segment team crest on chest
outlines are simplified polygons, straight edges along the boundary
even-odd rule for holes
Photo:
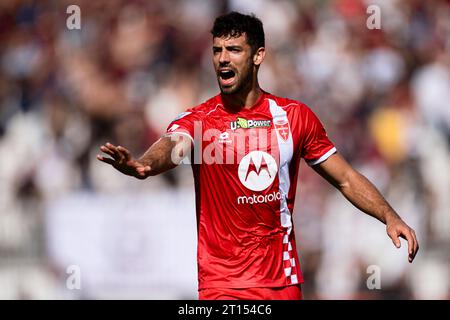
[[[289,124],[286,118],[284,119],[282,119],[274,120],[274,124],[275,128],[280,138],[281,137],[286,143],[289,138],[290,128],[289,129]]]

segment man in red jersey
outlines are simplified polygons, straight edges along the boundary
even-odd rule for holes
[[[301,284],[303,280],[296,248],[292,216],[294,205],[299,164],[301,157],[317,172],[339,190],[356,207],[386,224],[386,230],[396,247],[400,247],[400,236],[408,241],[408,261],[412,262],[418,250],[418,242],[414,231],[397,214],[372,184],[345,161],[328,138],[319,120],[307,106],[300,102],[275,96],[262,90],[258,83],[258,70],[265,57],[263,24],[256,17],[233,12],[216,18],[213,28],[213,61],[221,93],[181,114],[168,127],[167,132],[138,159],[133,158],[127,149],[107,143],[100,149],[110,157],[98,156],[99,160],[111,165],[122,173],[141,179],[175,168],[186,155],[191,155],[195,183],[198,236],[198,274],[200,299],[302,299]]]

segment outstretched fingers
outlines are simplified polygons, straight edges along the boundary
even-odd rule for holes
[[[116,149],[125,160],[127,161],[131,159],[131,155],[130,151],[125,148],[121,146],[118,146]]]
[[[116,157],[116,153],[111,149],[106,146],[107,145],[102,145],[100,148],[101,151],[105,153],[114,158]]]
[[[112,165],[116,165],[127,160],[130,156],[129,151],[124,148],[128,153],[128,156],[118,149],[122,147],[117,147],[112,144],[108,142],[102,146],[101,145],[100,150],[106,154],[112,158],[109,158],[102,155],[97,155],[97,159],[104,162]]]
[[[115,146],[108,142],[100,147],[100,150],[110,156],[115,160],[121,162],[127,161],[131,159],[131,153],[126,148],[119,146]]]
[[[115,146],[108,142],[108,143],[105,144],[106,149],[108,149],[108,151],[112,153],[112,157],[118,161],[122,160],[124,157],[124,155],[117,149],[119,148]]]
[[[115,160],[110,158],[99,155],[97,155],[97,159],[108,164],[113,165],[114,165],[115,161]]]
[[[100,150],[108,156],[102,155],[97,155],[98,160],[111,165],[118,170],[123,173],[127,175],[133,176],[137,178],[144,179],[150,175],[151,170],[150,166],[144,164],[137,160],[134,160],[129,150],[121,146],[115,146],[108,142],[100,147]]]

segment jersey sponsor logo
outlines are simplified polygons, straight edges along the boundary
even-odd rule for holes
[[[261,191],[266,189],[273,183],[278,171],[278,167],[274,158],[268,153],[261,151],[252,151],[241,159],[238,169],[238,175],[241,182],[246,188],[255,191]]]
[[[278,134],[285,142],[288,140],[289,136],[289,130],[290,132],[289,125],[287,119],[282,119],[274,121],[274,125],[276,130]]]
[[[219,136],[219,138],[218,142],[221,143],[229,144],[232,143],[232,139],[231,141],[230,136],[228,132],[222,132]]]
[[[237,117],[236,121],[230,122],[230,127],[233,131],[239,128],[246,129],[258,128],[265,127],[270,127],[271,125],[271,120],[258,120],[246,119],[241,117]]]
[[[280,201],[282,197],[281,192],[277,192],[275,191],[271,193],[266,195],[258,195],[254,194],[251,196],[239,196],[237,199],[237,203],[240,204],[255,204],[271,202],[276,201]]]

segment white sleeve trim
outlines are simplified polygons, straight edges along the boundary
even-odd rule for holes
[[[336,152],[337,152],[337,149],[334,147],[331,149],[326,153],[318,159],[310,161],[307,161],[307,163],[309,166],[313,166],[321,163],[328,159],[328,158]]]
[[[166,136],[170,136],[176,134],[184,135],[185,136],[189,137],[193,144],[194,145],[195,145],[194,140],[191,135],[185,132],[178,132],[174,131],[176,132],[169,132],[164,135]]]

